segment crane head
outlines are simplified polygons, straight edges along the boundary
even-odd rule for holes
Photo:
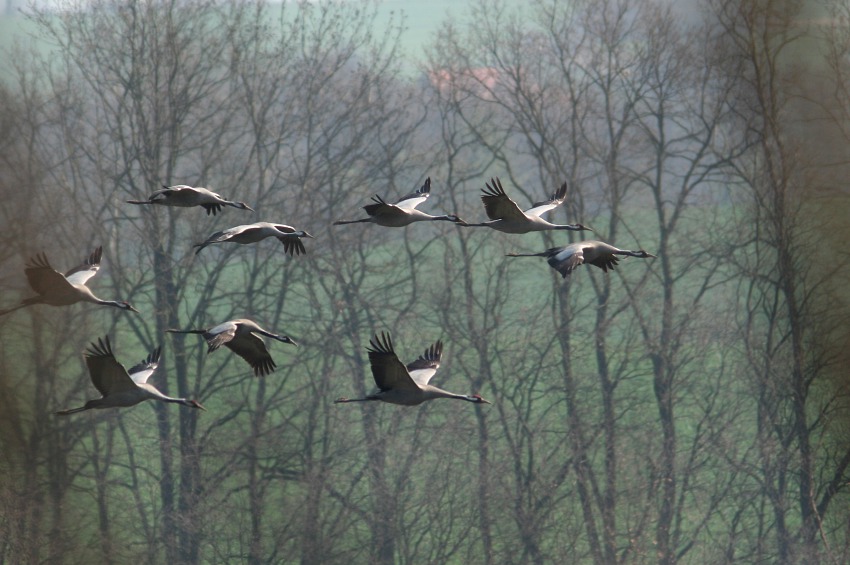
[[[298,347],[298,345],[293,339],[288,336],[284,335],[285,336],[274,336],[275,338],[276,339],[284,343],[287,343],[295,346]]]
[[[140,313],[139,311],[129,304],[129,303],[124,301],[116,302],[116,306],[124,310],[128,310],[136,313]]]
[[[188,406],[206,411],[206,410],[200,403],[195,400],[187,400],[185,404]]]
[[[490,402],[484,399],[478,394],[474,394],[470,396],[471,401],[475,403],[491,404]]]

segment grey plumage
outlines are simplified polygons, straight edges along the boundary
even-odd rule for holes
[[[395,404],[411,406],[438,398],[453,398],[475,403],[490,404],[478,395],[462,395],[449,392],[428,384],[440,365],[442,350],[442,342],[438,341],[427,349],[423,355],[406,366],[401,363],[394,350],[390,335],[382,332],[380,336],[376,334],[367,349],[373,377],[379,391],[363,398],[348,399],[344,397],[337,399],[334,403],[343,403],[365,401],[381,401]]]
[[[190,333],[203,335],[208,345],[208,353],[211,353],[223,345],[247,361],[252,368],[255,376],[264,376],[273,372],[276,366],[265,344],[260,336],[265,336],[279,341],[297,346],[294,340],[288,336],[277,335],[264,329],[250,319],[233,319],[208,329],[179,330],[167,328],[166,332],[175,333]]]
[[[524,211],[507,195],[502,186],[499,178],[493,178],[490,182],[485,184],[481,198],[490,221],[476,224],[463,224],[470,227],[488,227],[505,233],[522,234],[534,231],[555,230],[586,231],[593,231],[581,224],[565,225],[552,224],[541,217],[545,213],[561,205],[566,200],[567,186],[564,182],[557,191],[547,200],[535,203],[532,207]]]
[[[127,371],[115,358],[108,336],[93,343],[85,353],[85,359],[92,384],[102,394],[101,398],[88,400],[83,407],[59,411],[56,415],[68,415],[92,409],[100,409],[133,406],[147,400],[156,400],[171,403],[176,403],[195,408],[204,409],[202,405],[194,400],[170,397],[162,393],[152,385],[148,384],[147,380],[157,369],[161,353],[161,346],[150,353],[147,358]]]
[[[314,238],[304,230],[297,230],[291,226],[266,222],[258,222],[253,224],[241,225],[217,232],[209,236],[205,242],[195,245],[197,254],[204,248],[212,244],[226,243],[249,244],[258,242],[269,237],[276,237],[284,247],[284,252],[293,255],[306,254],[306,250],[300,238]]]
[[[356,220],[343,220],[335,221],[333,225],[342,225],[354,223],[372,223],[386,227],[403,227],[415,222],[426,221],[448,221],[463,225],[465,221],[453,214],[434,216],[420,211],[415,208],[430,197],[431,180],[429,176],[421,188],[414,192],[403,197],[394,204],[389,204],[378,195],[372,196],[373,203],[363,207],[369,217]]]
[[[251,207],[243,202],[229,200],[214,192],[204,187],[194,187],[186,185],[176,185],[170,186],[162,185],[163,188],[152,193],[148,200],[127,200],[128,203],[140,205],[150,204],[177,207],[188,207],[199,206],[204,208],[208,214],[214,215],[222,210],[223,206],[228,206],[243,210],[254,211]]]
[[[520,253],[508,253],[508,257],[520,257],[535,256],[546,257],[548,264],[566,279],[579,265],[587,263],[600,268],[604,271],[613,270],[620,260],[618,256],[628,256],[640,258],[648,258],[656,256],[643,250],[634,251],[621,249],[604,242],[593,240],[586,240],[559,247],[551,248],[539,253],[524,254]]]
[[[102,257],[102,247],[98,247],[90,255],[84,263],[62,274],[53,269],[44,253],[39,253],[26,264],[25,272],[29,285],[38,295],[26,298],[18,305],[9,309],[0,311],[1,316],[25,307],[37,304],[44,304],[54,306],[63,306],[70,305],[80,302],[88,302],[96,304],[110,306],[139,313],[129,303],[122,301],[103,300],[95,296],[91,290],[86,286],[87,281],[96,275],[99,270]]]

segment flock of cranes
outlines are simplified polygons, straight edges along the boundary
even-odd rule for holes
[[[421,221],[447,221],[463,227],[486,227],[509,234],[520,234],[548,230],[593,231],[581,224],[554,225],[540,217],[566,200],[567,186],[564,182],[549,198],[524,211],[506,194],[498,177],[485,184],[481,198],[489,220],[481,223],[467,223],[455,214],[434,216],[416,209],[430,197],[431,181],[429,176],[421,188],[391,204],[376,194],[372,203],[363,207],[368,218],[335,221],[334,225],[372,223],[386,227],[402,227]],[[443,341],[434,342],[417,360],[405,365],[399,360],[389,334],[383,332],[371,339],[367,350],[372,374],[378,391],[363,398],[338,398],[335,403],[379,401],[408,406],[439,398],[452,398],[478,404],[490,404],[478,394],[466,395],[453,393],[428,384],[441,364]],[[116,359],[107,336],[92,344],[84,355],[92,384],[102,395],[79,408],[59,411],[58,415],[67,415],[93,409],[133,406],[148,399],[204,409],[196,400],[169,397],[146,382],[159,365],[161,346],[128,372]],[[63,274],[53,269],[43,253],[32,258],[25,268],[25,275],[36,296],[26,298],[18,305],[0,312],[0,316],[37,303],[58,306],[89,302],[139,313],[127,302],[100,299],[85,285],[100,269],[103,248],[97,247],[83,264]],[[292,338],[265,330],[251,319],[233,319],[209,328],[183,330],[169,329],[165,332],[203,335],[210,353],[223,345],[248,362],[257,378],[270,374],[277,367],[262,337],[297,346]],[[608,271],[618,264],[619,256],[647,258],[656,256],[642,250],[625,250],[597,240],[586,240],[536,253],[508,253],[509,257],[539,256],[547,258],[548,264],[566,279],[580,264],[587,263]],[[258,222],[234,227],[214,233],[196,247],[196,254],[209,245],[223,243],[252,244],[270,237],[277,238],[290,256],[307,254],[301,238],[314,238],[309,233],[284,224]],[[127,200],[129,204],[204,208],[208,214],[216,215],[225,206],[250,211],[254,209],[243,202],[228,200],[206,188],[176,185],[157,190],[146,200]]]

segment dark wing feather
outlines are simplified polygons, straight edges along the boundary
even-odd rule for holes
[[[87,281],[97,274],[100,268],[100,264],[102,259],[102,246],[100,246],[93,251],[89,257],[83,264],[72,269],[65,273],[65,278],[72,284],[86,284]]]
[[[435,369],[439,368],[441,359],[442,349],[443,346],[441,341],[437,341],[436,343],[431,345],[420,357],[407,365],[407,369],[410,373],[415,370],[428,369]]]
[[[427,200],[430,195],[431,185],[431,180],[429,176],[420,188],[414,192],[404,196],[396,202],[396,206],[400,208],[410,210],[415,208],[426,200]]]
[[[216,232],[209,236],[205,242],[199,245],[206,245],[211,243],[215,243],[224,241],[233,235],[232,231],[229,229]]]
[[[71,286],[62,274],[53,269],[44,253],[39,253],[35,257],[31,258],[25,269],[25,274],[32,289],[40,295],[44,295],[59,291],[70,290]]]
[[[132,367],[127,371],[131,379],[138,384],[141,383],[145,383],[157,368],[161,357],[161,346],[154,350],[144,359],[138,364]]]
[[[205,332],[203,335],[208,345],[208,354],[219,348],[220,346],[228,344],[234,337],[236,333],[237,326],[233,324],[223,331],[216,333]]]
[[[573,253],[564,259],[559,259],[557,255],[566,249],[562,246],[557,248],[551,248],[546,251],[548,259],[547,260],[548,264],[562,275],[565,279],[571,274],[573,270],[585,262],[583,249]]]
[[[406,368],[399,359],[394,351],[390,335],[382,331],[380,336],[376,334],[374,339],[370,340],[370,348],[367,348],[372,374],[378,388],[382,391],[397,389],[419,389],[418,385],[412,379]]]
[[[386,212],[391,209],[395,208],[393,205],[386,203],[380,196],[376,195],[371,198],[375,203],[363,206],[364,211],[370,216],[375,216],[383,212]]]
[[[620,259],[616,255],[608,253],[604,253],[589,261],[584,261],[587,263],[602,269],[603,271],[608,272],[608,270],[614,270],[615,266],[618,264]]]
[[[157,367],[161,357],[161,346],[154,350],[144,359],[139,363],[135,365],[128,370],[128,374],[132,374],[146,370],[153,369]]]
[[[90,347],[85,353],[85,361],[89,371],[91,380],[96,389],[104,396],[126,390],[133,390],[136,386],[124,367],[115,359],[108,336],[102,339],[98,337],[98,343],[92,343]]]
[[[306,249],[300,238],[296,236],[282,236],[277,238],[282,243],[285,252],[292,256],[306,254]]]
[[[538,202],[533,204],[532,209],[541,206],[550,206],[554,207],[560,205],[565,201],[567,192],[567,185],[565,181],[550,197],[549,199],[544,201]]]
[[[438,341],[427,349],[424,354],[412,362],[407,365],[408,372],[413,380],[421,386],[427,385],[436,372],[440,365],[443,345],[441,341]]]
[[[100,265],[102,258],[102,246],[100,246],[94,250],[82,265],[78,266],[67,271],[64,275],[67,278],[77,273],[91,270],[91,267],[97,267]]]
[[[264,376],[274,371],[276,365],[261,338],[252,333],[243,333],[236,339],[229,341],[224,345],[241,357],[250,364],[253,369],[255,376]]]
[[[215,216],[217,212],[221,212],[222,208],[222,204],[201,204],[202,207],[206,209],[207,215],[211,214]]]
[[[485,183],[486,188],[481,190],[483,194],[481,197],[487,215],[491,220],[506,219],[512,218],[517,219],[525,218],[525,216],[515,202],[507,196],[498,178],[493,178],[489,183]]]

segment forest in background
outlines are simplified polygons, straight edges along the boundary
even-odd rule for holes
[[[374,2],[324,1],[268,5],[252,0],[97,0],[31,14],[49,48],[8,53],[0,101],[0,309],[31,295],[23,271],[26,260],[43,250],[57,270],[66,271],[102,244],[104,265],[90,286],[99,297],[129,300],[141,314],[84,304],[61,308],[35,305],[0,318],[0,563],[476,563],[842,563],[850,561],[847,288],[847,165],[850,130],[850,10],[842,1],[817,4],[826,17],[809,20],[804,4],[787,0],[705,0],[700,24],[682,22],[664,3],[635,0],[536,0],[522,12],[495,0],[481,0],[434,36],[412,76],[398,52],[405,19],[379,30]],[[370,225],[332,226],[334,220],[358,217],[374,193],[393,201],[432,178],[432,195],[422,210],[481,222],[483,183],[496,176],[523,209],[568,182],[568,200],[549,220],[590,225],[597,239],[658,255],[654,260],[624,259],[611,274],[584,265],[566,282],[540,258],[508,259],[509,252],[536,252],[577,240],[566,232],[513,235],[437,222],[393,230]],[[439,338],[446,348],[433,384],[460,393],[480,393],[492,406],[439,400],[410,408],[384,404],[334,405],[334,399],[374,390],[365,346],[378,331],[390,331],[402,362],[412,361]],[[127,368],[162,343],[164,360],[150,381],[166,394],[199,399],[208,411],[151,402],[129,409],[53,415],[95,396],[81,352],[105,334]],[[200,336],[165,334],[167,328],[209,327],[242,316],[295,339],[301,347],[270,343],[277,371],[261,379],[229,351],[208,353]],[[249,246],[212,246],[196,256],[191,247],[219,229],[264,219],[310,231],[306,256],[289,257],[273,239]],[[250,204],[257,212],[131,206],[163,184],[201,185]]]

